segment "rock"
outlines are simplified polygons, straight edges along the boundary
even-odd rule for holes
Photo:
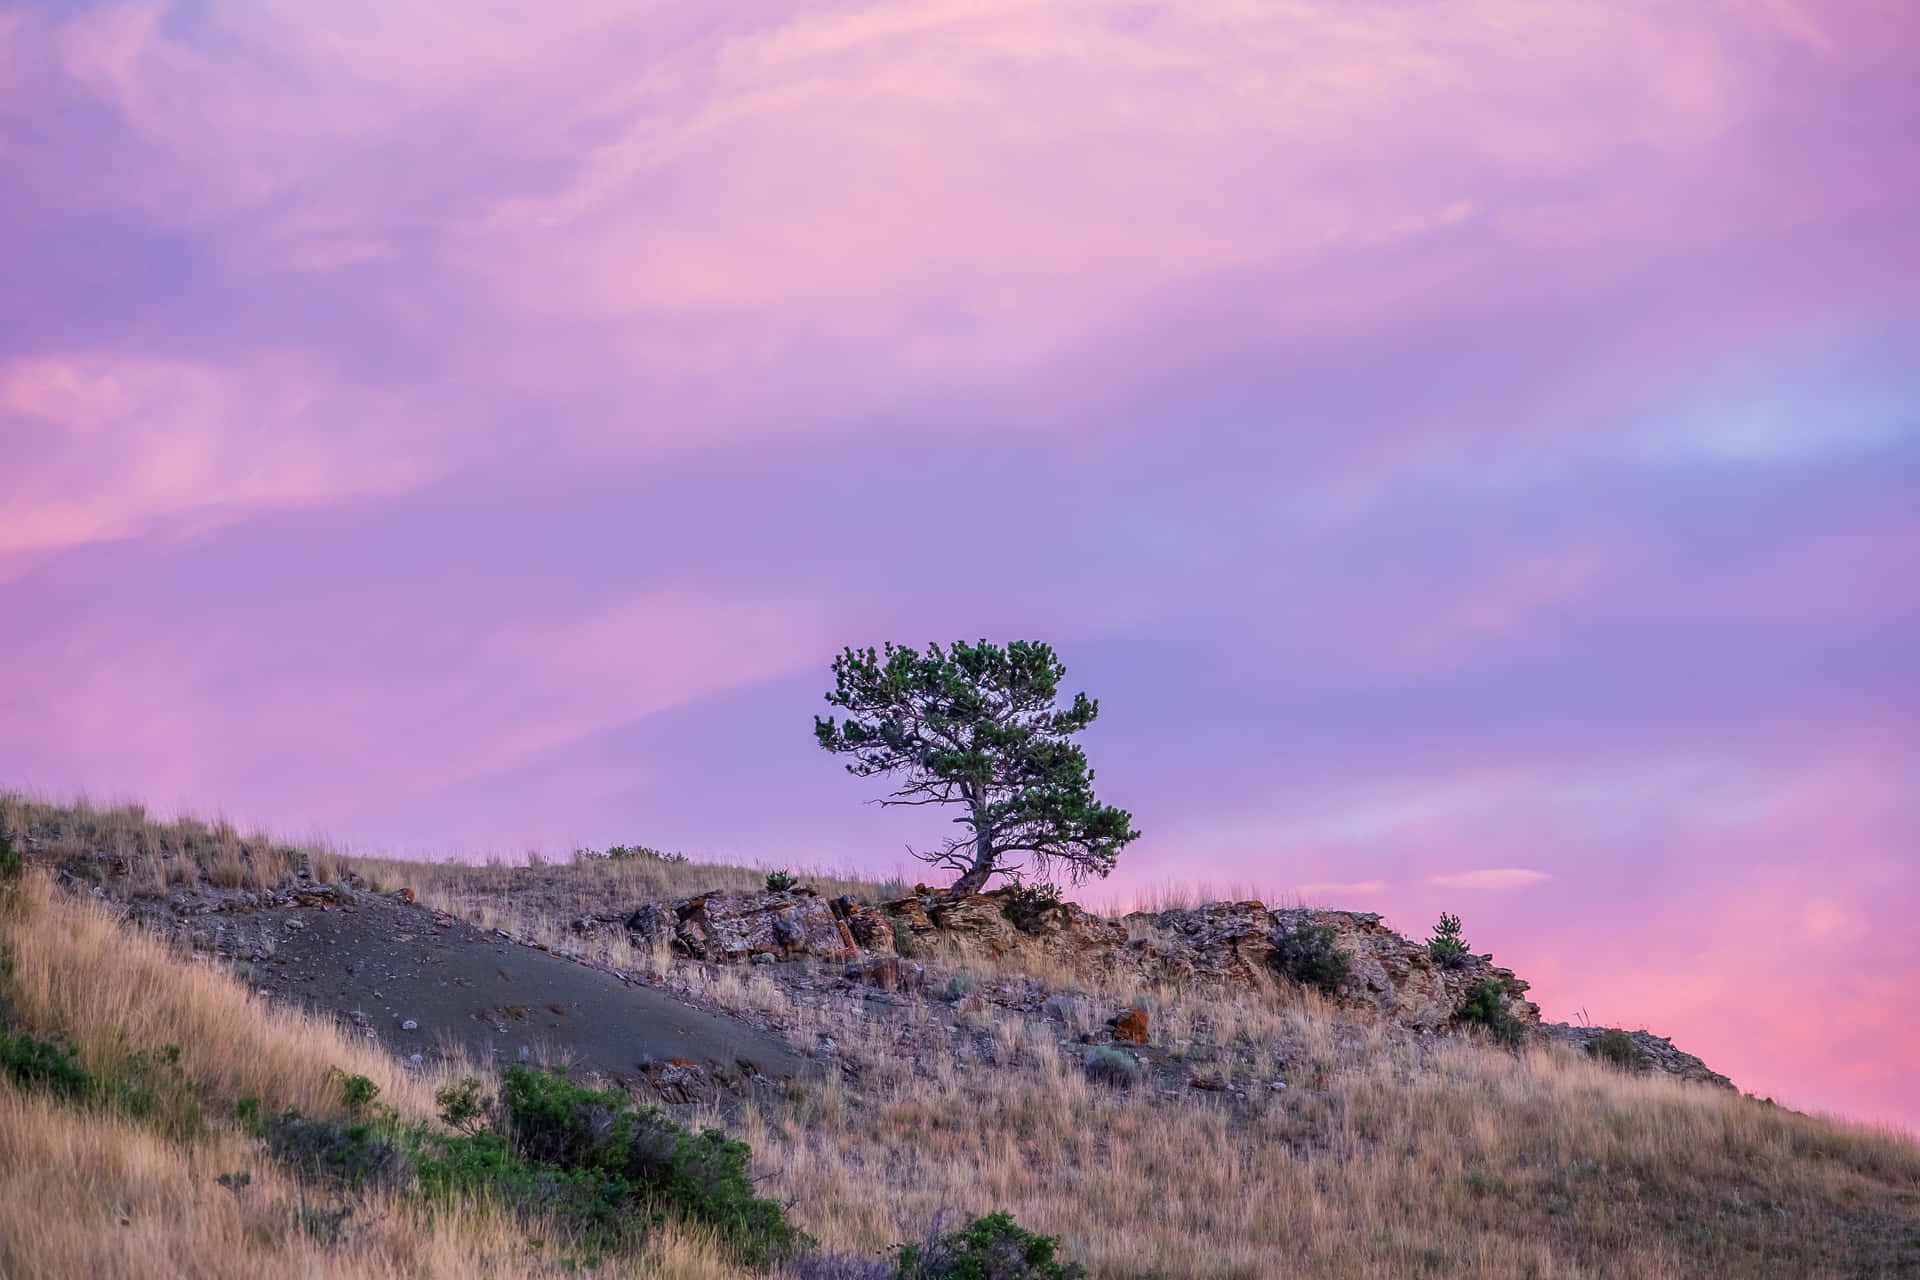
[[[1109,1023],[1114,1039],[1143,1045],[1148,1042],[1149,1020],[1146,1010],[1133,1006],[1116,1015]]]
[[[1660,1037],[1646,1030],[1625,1031],[1621,1029],[1554,1023],[1540,1025],[1541,1036],[1552,1043],[1562,1043],[1584,1052],[1590,1052],[1589,1046],[1609,1031],[1617,1031],[1631,1042],[1634,1052],[1632,1069],[1667,1074],[1680,1079],[1732,1090],[1736,1087],[1729,1078],[1712,1070],[1699,1058],[1677,1048],[1670,1038]]]
[[[845,894],[832,900],[829,905],[836,919],[842,921],[857,947],[866,951],[888,955],[895,951],[892,921]]]
[[[848,967],[845,974],[849,979],[889,991],[919,991],[925,986],[925,970],[919,963],[894,955],[885,955],[860,962]]]
[[[419,1023],[412,1019],[408,1019],[402,1022],[401,1029],[405,1031],[413,1031],[418,1029]]]
[[[691,957],[708,962],[741,962],[760,955],[778,960],[806,956],[832,960],[852,959],[859,953],[847,924],[837,917],[829,904],[811,892],[713,892],[679,900],[666,909],[649,903],[629,915],[626,928],[651,940],[670,929],[675,947]]]
[[[655,903],[647,903],[637,908],[625,921],[625,928],[650,942],[662,934],[671,934],[678,921],[670,909]]]

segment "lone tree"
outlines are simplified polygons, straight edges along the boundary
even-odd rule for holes
[[[925,654],[888,643],[883,651],[847,649],[832,665],[837,687],[825,699],[846,712],[845,720],[815,717],[815,736],[823,749],[853,757],[846,767],[854,776],[901,775],[905,780],[881,805],[962,805],[966,811],[952,820],[967,832],[915,857],[960,873],[952,888],[958,893],[977,893],[996,872],[1020,879],[1022,864],[1044,877],[1058,861],[1073,882],[1110,873],[1120,848],[1139,837],[1126,811],[1095,801],[1092,774],[1082,748],[1068,740],[1096,719],[1099,704],[1080,692],[1064,710],[1054,704],[1065,669],[1045,643],[1014,642],[1004,648],[982,641],[976,646],[957,641],[947,652],[930,643]]]

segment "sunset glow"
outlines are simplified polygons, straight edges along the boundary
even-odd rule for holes
[[[880,812],[809,736],[840,646],[978,638],[1047,640],[1103,710],[1086,739],[1102,798],[1130,809],[1145,835],[1085,897],[1118,904],[1172,883],[1232,885],[1385,914],[1410,935],[1457,911],[1473,944],[1529,979],[1547,1017],[1648,1027],[1779,1102],[1920,1130],[1920,205],[1920,10],[1902,0],[1124,3],[1120,0],[551,6],[184,0],[61,4],[0,12],[0,787],[212,813],[358,848],[473,857],[634,841],[757,862],[928,875],[903,850],[947,833],[940,814]]]

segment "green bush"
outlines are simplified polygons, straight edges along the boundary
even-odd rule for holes
[[[1526,1025],[1508,1012],[1505,1005],[1506,984],[1498,978],[1488,978],[1475,985],[1453,1014],[1455,1024],[1480,1027],[1499,1043],[1515,1047],[1525,1040]]]
[[[1132,1088],[1139,1080],[1141,1072],[1137,1061],[1125,1052],[1106,1046],[1094,1046],[1087,1051],[1083,1059],[1083,1068],[1090,1081],[1122,1089]]]
[[[508,1068],[500,1095],[509,1138],[521,1159],[585,1179],[576,1191],[597,1180],[593,1199],[627,1200],[704,1225],[746,1261],[757,1264],[791,1250],[806,1238],[788,1223],[779,1203],[756,1196],[748,1171],[749,1147],[712,1128],[692,1135],[657,1108],[635,1109],[619,1091],[593,1091],[573,1084],[560,1075],[516,1066]]]
[[[944,990],[944,998],[950,1002],[959,1000],[977,991],[977,983],[973,976],[962,971],[952,974]]]
[[[1008,1212],[998,1212],[970,1219],[962,1228],[919,1245],[903,1245],[900,1251],[897,1280],[1076,1280],[1086,1274],[1079,1265],[1057,1259],[1059,1239],[1022,1229]]]
[[[338,1067],[331,1067],[327,1074],[329,1079],[335,1083],[339,1090],[342,1104],[348,1112],[356,1115],[364,1111],[378,1096],[381,1088],[369,1078],[359,1074],[348,1075]]]
[[[305,1117],[297,1108],[290,1108],[265,1123],[265,1136],[269,1148],[280,1160],[301,1175],[345,1187],[358,1188],[370,1185],[402,1185],[409,1179],[412,1171],[408,1156],[385,1125],[362,1121],[350,1122]]]
[[[1632,1038],[1624,1031],[1609,1028],[1605,1030],[1597,1037],[1587,1042],[1585,1050],[1589,1055],[1623,1070],[1637,1070],[1642,1064],[1642,1057]]]
[[[1347,984],[1350,970],[1347,956],[1337,948],[1332,927],[1302,920],[1289,925],[1278,925],[1269,936],[1274,949],[1269,957],[1269,964],[1279,973],[1300,985],[1313,987],[1328,995],[1336,994]]]
[[[437,1090],[435,1096],[439,1117],[448,1127],[467,1133],[477,1132],[484,1127],[493,1107],[493,1099],[481,1092],[481,1080],[468,1075],[457,1083]]]
[[[650,860],[670,864],[683,864],[688,860],[685,854],[661,851],[647,846],[636,846],[616,845],[607,849],[603,855],[596,855],[590,850],[585,851],[589,857],[601,856],[616,861],[641,860]]]
[[[1455,969],[1464,967],[1470,958],[1470,949],[1462,935],[1462,923],[1459,917],[1443,911],[1427,944],[1430,957],[1444,968]]]
[[[15,1083],[24,1087],[44,1088],[61,1096],[77,1100],[92,1095],[97,1089],[92,1076],[59,1045],[24,1034],[12,1037],[0,1031],[0,1068]]]
[[[765,887],[768,892],[773,893],[785,892],[792,889],[798,882],[797,878],[785,870],[777,870],[767,873],[765,879]]]
[[[1047,913],[1063,904],[1063,900],[1058,886],[1045,882],[1040,882],[1033,885],[1020,885],[1001,900],[1001,913],[1019,930],[1029,933],[1040,932]]]
[[[903,958],[913,958],[916,953],[915,939],[910,927],[903,921],[896,918],[891,921],[891,929],[895,952]]]

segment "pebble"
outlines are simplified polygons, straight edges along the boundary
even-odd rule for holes
[[[409,1031],[418,1030],[418,1024],[416,1020],[408,1019],[402,1022],[402,1029]]]

